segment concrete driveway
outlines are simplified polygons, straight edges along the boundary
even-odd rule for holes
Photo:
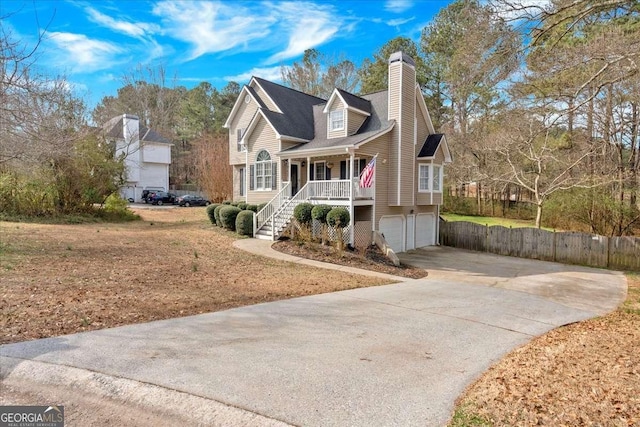
[[[27,382],[77,390],[106,397],[127,405],[205,425],[406,426],[439,426],[448,422],[455,399],[467,385],[510,350],[555,327],[598,315],[615,307],[626,294],[625,276],[614,272],[437,248],[403,255],[403,260],[429,267],[429,278],[391,285],[312,296],[240,308],[227,311],[0,346],[2,378],[6,385]]]

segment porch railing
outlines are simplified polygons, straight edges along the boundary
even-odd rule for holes
[[[285,202],[289,199],[290,189],[290,182],[286,182],[278,193],[266,204],[264,208],[257,213],[256,218],[256,224],[258,230],[266,223],[271,220],[273,215],[282,205]]]
[[[342,199],[349,200],[351,196],[351,180],[327,180],[325,181],[309,181],[307,184],[309,195],[308,193],[309,198],[324,199]]]
[[[374,199],[374,187],[362,188],[360,186],[360,178],[352,178],[352,187],[353,195],[354,199]]]

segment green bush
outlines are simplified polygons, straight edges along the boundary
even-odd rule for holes
[[[327,215],[332,209],[332,207],[328,205],[322,204],[318,205],[315,205],[312,210],[311,212],[312,218],[318,221],[323,224],[326,224],[327,220]]]
[[[268,203],[264,202],[266,203],[260,203],[257,207],[258,212],[262,210]]]
[[[214,208],[214,217],[215,223],[218,227],[222,227],[222,223],[220,217],[220,210],[227,205],[221,204]]]
[[[252,204],[247,204],[246,206],[246,210],[248,210],[252,211],[256,213],[258,212],[258,205]]]
[[[247,204],[244,202],[239,202],[236,206],[242,210],[246,210],[247,208]]]
[[[349,211],[345,208],[341,207],[337,207],[330,210],[326,216],[326,220],[328,225],[334,228],[343,228],[349,225],[350,220],[350,216]]]
[[[294,218],[302,225],[309,225],[312,220],[312,210],[314,206],[309,203],[301,203],[294,208]]]
[[[235,225],[236,232],[241,235],[253,237],[253,218],[255,214],[253,211],[247,210],[243,210],[237,214]]]
[[[104,210],[107,212],[121,212],[127,210],[128,202],[120,197],[117,193],[111,193],[106,199],[104,205]]]
[[[216,207],[220,206],[220,204],[215,204],[215,203],[208,206],[207,205],[206,212],[208,217],[211,223],[215,225],[216,223],[215,215],[215,211]]]
[[[226,200],[222,202],[222,204],[227,205],[231,205],[231,201],[230,200]]]
[[[223,227],[231,231],[235,231],[236,220],[237,216],[241,211],[240,209],[234,206],[227,205],[222,207],[219,212],[220,220]]]

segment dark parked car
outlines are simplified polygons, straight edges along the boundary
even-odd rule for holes
[[[176,196],[175,194],[162,191],[157,191],[150,193],[146,200],[150,203],[154,205],[162,205],[166,203],[171,204],[175,202]]]
[[[144,189],[142,193],[142,199],[144,203],[150,203],[149,197],[156,192],[160,191],[164,191],[163,189],[159,188],[153,188],[149,189]]]
[[[189,195],[185,195],[177,198],[176,203],[182,206],[188,207],[191,206],[207,206],[212,203],[208,200],[200,196]]]

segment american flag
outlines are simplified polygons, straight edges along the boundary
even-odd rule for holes
[[[374,176],[375,168],[376,157],[374,157],[367,165],[363,170],[360,176],[360,188],[370,188],[372,185]]]

